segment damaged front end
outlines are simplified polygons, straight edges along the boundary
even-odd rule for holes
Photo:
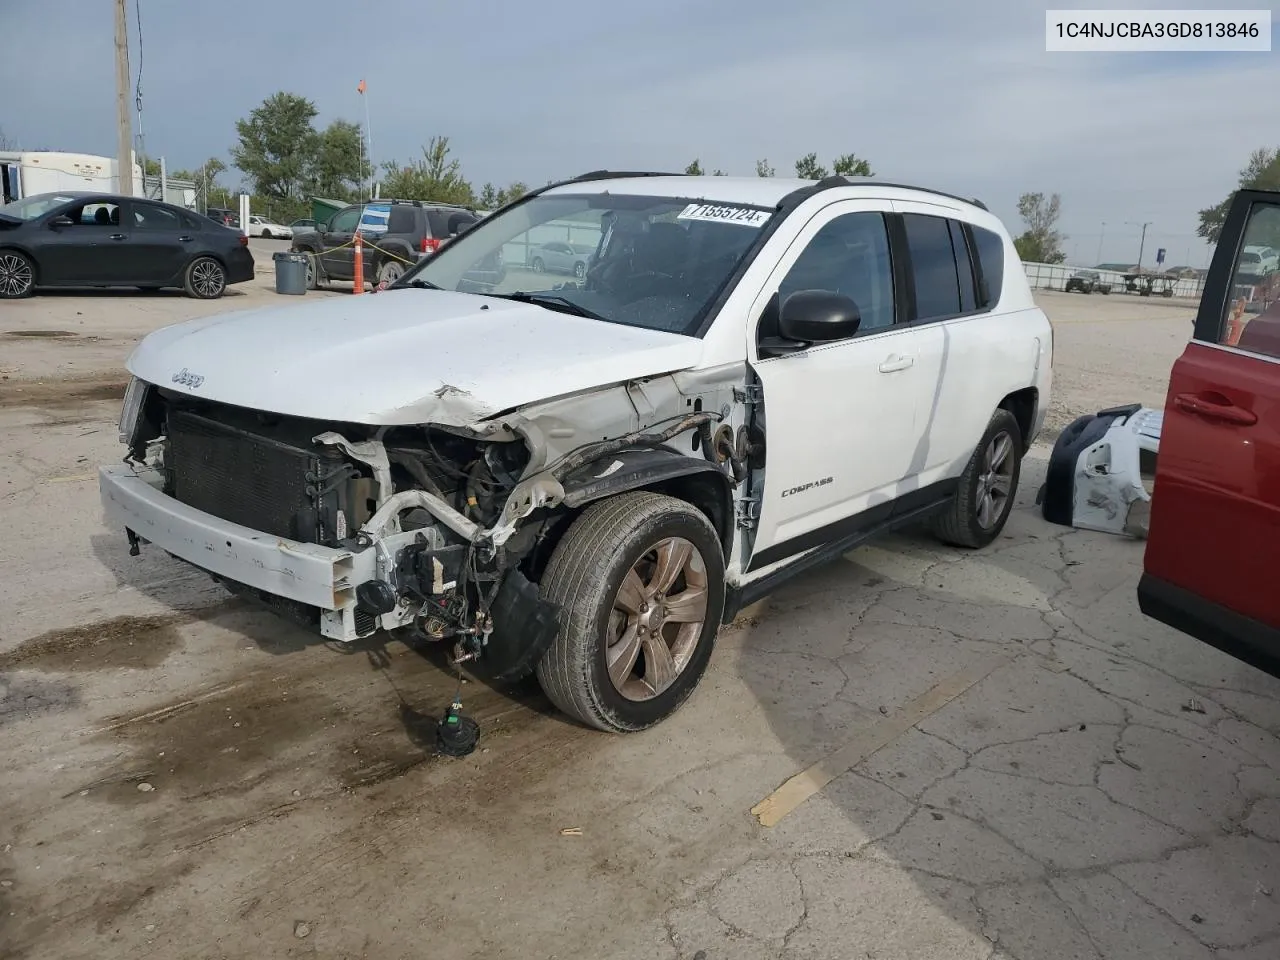
[[[465,426],[376,426],[334,423],[248,410],[134,382],[121,419],[121,439],[129,450],[124,465],[101,468],[101,495],[110,520],[126,528],[134,553],[146,541],[212,574],[230,590],[265,603],[333,640],[352,641],[380,631],[408,628],[427,640],[452,642],[456,660],[478,660],[494,679],[516,679],[531,672],[561,625],[559,608],[543,599],[537,582],[548,553],[575,508],[625,486],[655,477],[710,473],[727,491],[734,485],[733,470],[712,458],[672,453],[667,445],[680,434],[710,451],[710,423],[722,415],[701,412],[669,384],[666,393],[686,399],[680,416],[637,419],[634,401],[612,411],[607,391],[576,400],[595,411],[577,431],[553,415],[540,421],[515,414]],[[564,438],[586,430],[604,438],[565,447]],[[627,398],[632,387],[613,388],[613,403]]]

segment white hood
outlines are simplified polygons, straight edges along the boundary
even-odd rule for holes
[[[189,321],[155,331],[143,340],[126,363],[131,374],[167,389],[243,407],[310,418],[380,425],[427,423],[462,426],[534,401],[696,366],[702,355],[702,342],[696,338],[635,328],[558,313],[533,305],[453,292],[407,289],[257,309]]]

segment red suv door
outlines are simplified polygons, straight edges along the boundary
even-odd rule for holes
[[[1209,271],[1191,340],[1172,368],[1163,421],[1144,564],[1138,595],[1142,612],[1280,677],[1280,272],[1260,276],[1241,264],[1243,247],[1280,241],[1280,192],[1242,191],[1234,197]]]

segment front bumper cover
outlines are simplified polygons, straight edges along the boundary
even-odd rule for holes
[[[118,465],[99,468],[100,497],[109,524],[123,527],[174,556],[208,572],[264,592],[319,608],[323,635],[338,639],[354,639],[358,635],[354,622],[357,585],[377,576],[375,550],[354,552],[280,538],[227,521],[195,509],[163,493],[158,472]]]

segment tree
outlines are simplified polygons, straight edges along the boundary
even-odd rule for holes
[[[1061,248],[1066,237],[1056,229],[1061,210],[1061,195],[1055,194],[1046,199],[1043,193],[1027,193],[1020,196],[1018,202],[1018,212],[1028,229],[1013,241],[1020,257],[1024,262],[1061,263],[1067,258]]]
[[[686,175],[695,176],[704,176],[704,171],[700,164],[699,159],[695,158],[691,163],[687,165],[684,171]]]
[[[314,172],[320,137],[311,125],[317,113],[313,102],[303,97],[282,91],[271,96],[251,112],[250,117],[235,122],[240,142],[231,148],[233,162],[251,181],[255,193],[281,199],[300,199]]]
[[[836,158],[831,165],[834,175],[865,177],[875,176],[868,161],[858,158],[853,152]]]
[[[432,137],[422,151],[422,158],[404,166],[393,160],[383,164],[385,175],[382,185],[382,194],[401,199],[431,200],[436,202],[474,205],[475,197],[471,185],[461,176],[459,160],[449,158],[448,137]]]
[[[338,199],[351,199],[353,194],[358,194],[362,185],[371,175],[371,167],[363,151],[363,134],[359,124],[337,119],[317,135],[314,154],[307,168],[307,186],[310,192],[323,197]]]
[[[1280,190],[1280,148],[1259,148],[1252,152],[1246,165],[1238,174],[1238,189],[1259,189]],[[1210,244],[1217,244],[1232,197],[1230,195],[1219,204],[1199,211],[1199,225],[1196,232]]]
[[[483,187],[477,199],[477,204],[481,209],[488,210],[496,209],[499,205],[499,193],[496,187],[490,182],[486,182]]]
[[[765,178],[769,178],[775,176],[775,169],[769,165],[767,159],[760,159],[756,161],[756,173],[758,177]]]
[[[823,179],[828,175],[826,169],[819,164],[816,153],[811,152],[795,162],[796,176],[803,179],[818,180]]]
[[[520,181],[515,181],[507,187],[498,192],[497,199],[500,206],[513,202],[528,193],[529,189],[527,185]]]

